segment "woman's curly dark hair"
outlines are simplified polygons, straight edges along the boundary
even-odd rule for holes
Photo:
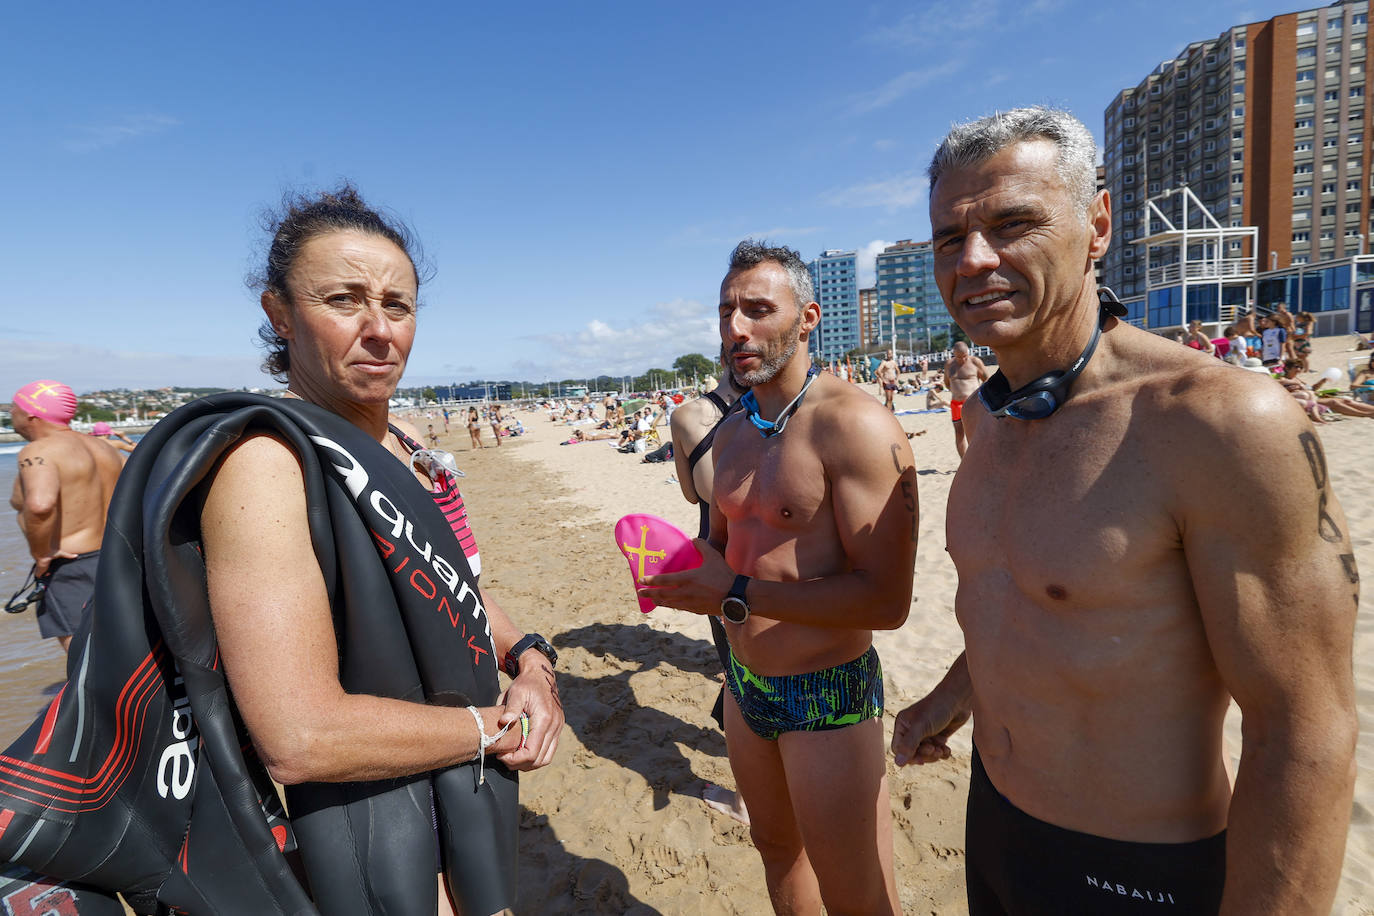
[[[272,236],[263,272],[249,276],[248,285],[259,293],[270,291],[287,303],[292,304],[287,278],[306,243],[315,237],[339,231],[354,231],[382,237],[396,244],[408,258],[416,274],[417,290],[421,280],[419,243],[408,227],[397,218],[380,213],[367,205],[353,185],[346,181],[336,189],[313,194],[289,193],[284,196],[280,210],[264,214],[263,227]],[[287,341],[279,336],[269,320],[264,320],[258,331],[259,343],[267,350],[262,367],[279,382],[286,382],[290,367]]]

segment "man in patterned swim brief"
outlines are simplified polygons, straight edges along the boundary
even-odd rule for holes
[[[892,813],[884,762],[881,673],[873,644],[874,630],[899,628],[910,610],[918,524],[914,460],[904,432],[892,414],[867,392],[819,370],[808,357],[808,343],[822,316],[806,264],[795,251],[746,240],[735,249],[720,292],[718,316],[727,369],[748,391],[740,399],[741,408],[718,426],[712,449],[714,474],[708,536],[695,542],[704,562],[696,569],[643,577],[641,595],[663,606],[724,618],[728,641],[725,734],[731,769],[750,814],[751,836],[763,862],[770,899],[778,912],[893,913],[902,909],[892,864]]]
[[[759,676],[730,654],[726,682],[744,721],[755,734],[766,740],[775,741],[781,733],[792,731],[820,731],[842,728],[872,718],[881,718],[884,700],[881,667],[876,648],[870,647],[866,653],[853,661],[810,673],[781,676]]]

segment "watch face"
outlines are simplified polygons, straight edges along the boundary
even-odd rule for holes
[[[749,615],[749,609],[746,601],[734,596],[728,596],[721,604],[722,613],[726,620],[738,624],[743,623]]]

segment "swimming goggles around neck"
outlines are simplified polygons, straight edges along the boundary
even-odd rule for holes
[[[765,420],[760,415],[757,400],[752,389],[741,396],[740,403],[750,421],[760,432],[765,439],[782,433],[790,417],[796,413],[807,391],[819,372],[818,368],[813,364],[808,370],[806,380],[796,397],[783,408],[774,421]]]
[[[1125,316],[1126,310],[1109,288],[1101,287],[1099,291],[1100,303],[1099,317],[1087,346],[1067,370],[1051,372],[1011,392],[1003,373],[998,372],[978,389],[979,399],[993,417],[1026,420],[1045,419],[1055,412],[1067,401],[1070,387],[1087,365],[1095,351],[1103,327],[1109,318]]]

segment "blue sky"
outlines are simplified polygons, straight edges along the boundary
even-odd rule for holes
[[[5,233],[0,251],[0,400],[33,377],[56,377],[78,388],[264,384],[252,338],[261,315],[243,280],[265,251],[259,216],[286,191],[332,185],[345,176],[416,229],[433,271],[404,385],[487,378],[543,379],[643,372],[687,352],[716,350],[714,304],[728,251],[744,235],[763,236],[812,256],[827,247],[869,251],[898,239],[928,237],[924,164],[949,124],[1017,104],[1048,103],[1075,110],[1100,138],[1103,109],[1118,90],[1139,82],[1156,63],[1230,26],[1305,7],[1251,2],[968,0],[960,3],[792,3],[258,4],[20,4],[9,9],[0,52],[0,205]]]

